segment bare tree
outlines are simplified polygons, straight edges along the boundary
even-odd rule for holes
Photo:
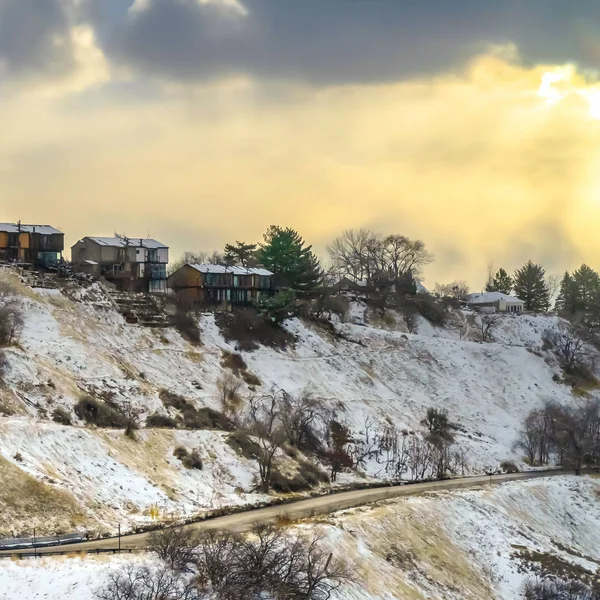
[[[196,563],[198,556],[198,550],[200,539],[198,534],[188,527],[173,527],[150,533],[149,544],[149,549],[171,569],[175,571],[179,571],[183,573],[192,571],[192,566]]]
[[[463,281],[455,281],[447,284],[442,284],[436,283],[434,287],[434,294],[440,298],[448,298],[456,300],[464,300],[469,293],[469,287],[467,283]]]
[[[433,256],[427,250],[423,242],[419,240],[411,240],[405,236],[397,235],[382,236],[367,229],[345,231],[327,248],[335,270],[356,281],[361,280],[366,281],[368,286],[373,286],[377,278],[380,286],[383,280],[395,282],[408,273],[416,275],[428,264],[433,260]]]
[[[500,320],[501,316],[497,314],[490,313],[490,314],[483,313],[478,316],[478,333],[482,342],[487,342],[493,340],[493,331],[496,326]]]
[[[573,328],[565,324],[561,324],[557,330],[547,330],[544,334],[544,340],[551,345],[562,364],[563,368],[571,375],[588,375],[591,364],[591,358],[585,344],[576,333]]]
[[[259,474],[262,493],[269,493],[274,463],[276,452],[282,447],[286,440],[285,431],[282,420],[286,394],[284,390],[273,390],[267,394],[250,398],[248,422],[249,433],[257,438],[261,451],[258,457]]]
[[[561,289],[561,285],[562,277],[558,275],[548,275],[546,278],[546,284],[548,289],[550,302],[550,306],[554,306],[555,303]]]
[[[306,391],[297,396],[283,393],[282,398],[283,407],[281,420],[288,442],[299,449],[315,452],[319,451],[323,445],[319,436],[324,432],[325,424],[328,420],[329,415],[322,400],[315,397],[309,392]]]
[[[162,565],[155,569],[145,566],[141,567],[133,565],[129,565],[119,570],[108,573],[108,582],[96,592],[96,597],[100,600],[201,600],[191,579],[169,569],[166,565]]]

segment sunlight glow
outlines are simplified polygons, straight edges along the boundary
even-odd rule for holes
[[[570,96],[577,96],[584,99],[588,103],[590,116],[594,119],[600,119],[600,86],[586,84],[577,73],[575,67],[571,64],[557,67],[552,71],[548,71],[542,74],[542,81],[538,90],[537,95],[544,100],[547,105],[554,106],[561,102]]]

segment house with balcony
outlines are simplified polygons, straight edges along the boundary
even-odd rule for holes
[[[168,288],[172,290],[180,300],[189,305],[198,305],[206,307],[217,307],[230,308],[236,305],[249,305],[273,294],[273,273],[261,267],[249,267],[208,264],[186,264],[169,276],[168,281]]]
[[[166,293],[167,287],[167,280],[166,269],[169,259],[169,248],[157,240],[146,238],[112,237],[84,237],[71,247],[72,266],[75,271],[86,273],[99,279],[103,279],[115,285],[119,291],[125,291],[147,293]]]
[[[38,267],[47,267],[62,261],[64,248],[64,233],[49,225],[22,224],[20,221],[16,223],[0,223],[0,262],[26,264]]]
[[[482,292],[469,294],[466,299],[467,306],[477,311],[494,313],[498,312],[503,313],[512,313],[521,314],[524,310],[525,302],[519,298],[499,292]]]

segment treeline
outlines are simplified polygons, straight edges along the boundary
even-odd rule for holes
[[[99,600],[258,600],[267,598],[293,600],[328,600],[335,590],[352,581],[352,575],[344,562],[323,549],[323,541],[318,534],[305,538],[296,533],[272,526],[257,526],[248,535],[207,530],[199,533],[189,528],[173,528],[151,534],[149,548],[156,560],[151,566],[131,564],[108,574],[107,581],[95,594]]]
[[[548,465],[553,463],[574,469],[575,473],[580,475],[583,465],[598,465],[600,461],[600,403],[596,400],[588,400],[583,406],[563,406],[555,402],[547,402],[542,409],[531,411],[525,420],[520,436],[514,448],[524,452],[526,461],[531,465]]]

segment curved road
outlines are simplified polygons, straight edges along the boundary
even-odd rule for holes
[[[185,526],[194,529],[217,529],[235,531],[244,531],[250,529],[257,523],[272,522],[279,518],[299,519],[393,498],[422,494],[428,492],[451,490],[481,486],[491,483],[498,483],[543,477],[567,475],[574,472],[562,470],[552,470],[488,476],[482,476],[430,482],[342,492],[281,505],[261,508],[190,524]],[[117,549],[118,542],[116,538],[109,538],[63,545],[38,548],[36,553],[45,554]],[[146,549],[150,533],[121,536],[121,549]],[[31,554],[32,548],[19,550],[1,551],[0,555]]]

